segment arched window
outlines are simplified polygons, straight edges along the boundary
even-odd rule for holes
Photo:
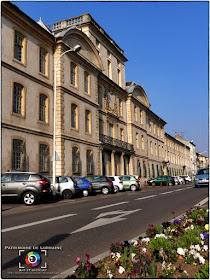
[[[146,179],[147,175],[147,171],[145,162],[143,162],[144,176]]]
[[[85,132],[90,133],[91,133],[91,114],[89,110],[85,110]]]
[[[150,141],[150,152],[152,156],[153,154],[153,148],[152,141]]]
[[[140,134],[136,133],[136,148],[139,149],[139,135]]]
[[[93,175],[93,154],[92,150],[87,149],[89,150],[86,151],[86,161],[87,169],[86,167],[87,171],[87,175]]]
[[[79,174],[80,172],[80,152],[78,148],[77,147],[73,147],[72,150],[72,173],[75,174]]]
[[[12,170],[23,171],[25,171],[26,167],[26,155],[25,146],[25,142],[19,139],[13,139],[12,144]]]

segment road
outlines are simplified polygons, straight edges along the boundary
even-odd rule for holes
[[[208,197],[208,188],[195,188],[189,184],[188,185],[146,189],[136,192],[122,192],[115,194],[103,195],[60,201],[53,203],[41,204],[29,207],[19,204],[4,204],[2,208],[2,238],[2,278],[52,278],[50,277],[65,278],[68,274],[68,269],[75,266],[77,256],[85,260],[85,254],[88,253],[92,257],[97,256],[109,250],[110,244],[118,241],[122,242],[136,237],[145,232],[149,224],[161,224],[165,221],[169,221],[174,217],[182,214],[201,201]],[[26,254],[32,251],[39,253],[42,262],[37,266],[31,267],[25,263],[25,258]]]

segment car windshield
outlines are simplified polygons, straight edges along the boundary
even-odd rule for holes
[[[209,173],[209,169],[202,169],[198,170],[196,175],[210,174]]]

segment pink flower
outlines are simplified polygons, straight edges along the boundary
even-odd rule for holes
[[[82,258],[78,257],[76,259],[76,264],[79,266],[81,264],[79,263],[81,259]]]
[[[86,264],[87,268],[87,272],[89,272],[91,270],[92,264],[93,263],[88,263]]]
[[[89,254],[85,254],[87,262],[88,260],[89,262],[90,256]]]
[[[137,263],[138,261],[134,256],[133,261],[133,263]]]

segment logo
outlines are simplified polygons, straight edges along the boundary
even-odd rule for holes
[[[39,265],[40,261],[40,255],[37,253],[33,251],[30,252],[26,255],[25,260],[26,264],[27,264],[31,267],[35,267]]]

